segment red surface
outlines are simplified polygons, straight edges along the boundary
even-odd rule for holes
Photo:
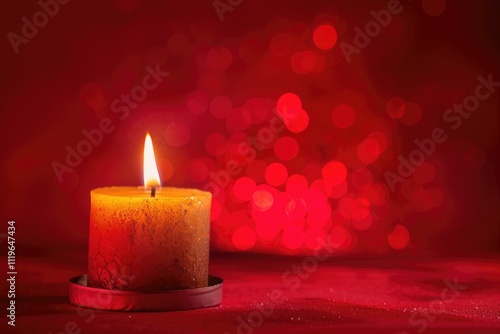
[[[296,254],[313,253],[315,236],[333,237],[342,252],[384,254],[403,249],[453,251],[468,249],[498,252],[500,236],[498,203],[499,135],[498,109],[500,93],[496,83],[484,85],[485,78],[500,82],[498,1],[401,0],[394,11],[395,0],[333,1],[196,0],[190,1],[133,0],[87,0],[60,5],[57,13],[16,53],[6,37],[0,45],[0,66],[2,91],[0,121],[2,209],[0,223],[14,218],[19,226],[16,236],[26,245],[40,247],[88,246],[89,190],[103,186],[139,186],[142,182],[142,151],[145,132],[151,133],[164,186],[202,188],[214,192],[211,245],[220,250]],[[2,35],[22,33],[23,17],[29,20],[42,9],[37,0],[13,1],[1,12]],[[444,128],[448,140],[437,145],[429,139],[435,128]],[[386,172],[405,174],[390,192]],[[428,164],[412,172],[407,161]],[[455,103],[476,111],[451,111]],[[53,166],[71,164],[71,172],[62,172]],[[425,157],[414,141],[426,142]],[[407,230],[408,240],[399,237],[400,225]],[[337,160],[346,170],[330,167]],[[480,103],[470,97],[480,92]],[[346,44],[359,49],[348,53]],[[80,151],[81,161],[76,160],[74,150]],[[401,158],[405,170],[398,173]],[[359,37],[361,29],[371,36]],[[213,7],[222,2],[230,7]]]
[[[387,259],[365,258],[330,258],[308,273],[301,269],[298,276],[292,272],[294,266],[308,265],[311,258],[292,258],[264,257],[260,255],[214,255],[211,260],[211,273],[224,278],[223,303],[218,307],[191,311],[150,313],[128,313],[82,310],[68,304],[68,279],[85,271],[86,253],[66,253],[52,254],[52,261],[46,257],[23,257],[18,260],[19,271],[17,291],[18,315],[15,331],[10,327],[8,333],[61,333],[70,320],[84,333],[251,333],[242,329],[238,332],[239,319],[259,322],[258,307],[267,315],[260,326],[252,329],[254,333],[369,333],[399,334],[403,331],[418,333],[426,325],[425,333],[497,333],[500,328],[500,265],[498,256],[461,259],[425,259],[397,258]],[[452,282],[457,279],[460,294],[437,314],[423,315],[440,299],[447,280]],[[281,290],[283,302],[270,311],[272,305],[270,294]],[[3,331],[7,325],[2,321],[0,325]],[[453,296],[445,291],[445,299]]]

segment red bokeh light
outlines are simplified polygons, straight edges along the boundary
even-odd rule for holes
[[[319,49],[324,50],[328,50],[334,47],[337,41],[338,35],[337,37],[337,32],[335,28],[329,25],[321,25],[314,30],[313,35],[313,42]]]
[[[370,204],[366,199],[362,198],[358,198],[357,200],[357,204],[358,206],[352,214],[352,216],[353,220],[357,220],[360,221],[368,217],[370,214],[369,206]]]
[[[238,199],[242,201],[247,201],[251,199],[254,192],[256,188],[256,184],[254,180],[248,177],[242,177],[238,179],[237,179],[234,184],[232,189],[234,196]]]
[[[396,96],[391,98],[390,98],[387,104],[387,113],[390,117],[394,119],[398,119],[402,117],[404,114],[406,109],[406,105],[404,100],[401,98]]]
[[[356,234],[351,233],[348,229],[347,231],[346,238],[342,245],[339,246],[339,250],[346,251],[351,249],[357,246],[358,240],[357,242]]]
[[[373,176],[372,172],[368,169],[367,168],[363,168],[355,171],[351,174],[351,181],[354,186],[355,187],[359,189],[360,188],[365,185],[370,184],[373,182]]]
[[[103,108],[106,104],[104,97],[104,93],[103,89],[100,84],[94,83],[90,83],[83,86],[80,90],[79,97],[81,102],[85,105],[89,107],[94,109],[98,109]]]
[[[385,203],[387,199],[388,195],[388,190],[383,185],[374,183],[364,185],[359,188],[359,195],[366,199],[372,204],[377,205],[381,205]]]
[[[334,125],[340,129],[345,129],[350,127],[354,124],[356,117],[356,112],[351,106],[344,104],[337,106],[333,109],[331,117]]]
[[[313,227],[319,227],[323,228],[328,224],[331,218],[332,211],[330,203],[325,200],[324,202],[312,203],[311,204],[306,218],[306,222],[308,226]]]
[[[256,242],[256,235],[254,231],[249,227],[244,226],[235,231],[234,235],[233,233],[232,241],[234,245],[238,250],[242,250],[242,251],[251,249],[254,246]]]
[[[276,142],[274,146],[274,152],[276,157],[284,161],[289,161],[293,159],[297,156],[299,150],[299,146],[295,138],[287,136],[279,138]]]
[[[339,185],[346,180],[347,174],[347,170],[345,166],[342,162],[336,161],[330,161],[323,167],[322,171],[322,175],[324,179],[334,186]]]
[[[419,123],[422,118],[423,112],[419,105],[418,104],[409,102],[411,103],[405,103],[405,110],[403,114],[399,119],[402,124],[410,126],[414,125]]]
[[[244,118],[247,123],[252,124],[258,124],[266,120],[271,112],[272,106],[272,99],[254,98],[250,98],[243,106],[242,113]]]
[[[278,113],[285,121],[290,119],[294,119],[299,113],[302,108],[302,102],[298,95],[291,93],[286,93],[281,95],[277,102],[276,107]]]
[[[286,182],[286,191],[291,197],[300,198],[304,197],[307,193],[308,189],[308,182],[306,178],[302,175],[299,174],[295,174],[290,176]]]
[[[273,186],[279,186],[283,184],[284,184],[288,177],[288,173],[287,169],[283,164],[279,163],[271,163],[267,168],[265,172],[265,178],[267,183]]]
[[[347,192],[349,188],[347,182],[343,182],[334,186],[330,186],[328,182],[326,182],[326,192],[330,197],[334,199],[338,199],[344,196]]]
[[[360,143],[357,148],[357,153],[358,159],[362,162],[366,164],[370,164],[376,161],[381,153],[381,149],[379,144],[376,140],[369,138]]]
[[[381,153],[385,151],[387,148],[387,146],[388,144],[386,135],[384,133],[380,131],[376,131],[370,133],[367,138],[375,140],[379,145]]]
[[[207,55],[207,62],[208,66],[215,70],[222,71],[226,69],[231,65],[233,58],[231,51],[225,47],[215,47],[210,49]]]
[[[185,122],[181,121],[172,121],[166,126],[165,131],[165,140],[167,144],[173,147],[181,147],[185,145],[189,142],[191,134],[189,127]]]
[[[200,90],[199,90],[192,93],[188,96],[187,105],[189,111],[194,114],[200,114],[206,111],[208,107],[209,103],[210,100],[208,95],[204,92]]]
[[[288,130],[294,133],[298,133],[302,132],[308,127],[310,119],[308,114],[305,110],[301,109],[295,117],[289,119],[285,119],[285,124]]]
[[[410,235],[406,227],[402,226],[404,225],[396,225],[392,232],[388,235],[387,239],[389,244],[393,249],[400,250],[404,248],[408,245],[410,239]]]
[[[321,57],[314,52],[310,50],[300,51],[294,53],[291,58],[290,63],[292,69],[295,73],[300,74],[306,74],[317,71],[323,66],[324,66],[324,62]]]
[[[214,156],[220,155],[220,154],[224,153],[224,151],[226,143],[226,138],[223,134],[219,133],[212,133],[206,138],[205,143],[205,148],[207,152]]]
[[[485,164],[487,158],[486,155],[485,151],[481,148],[474,145],[474,146],[468,149],[467,150],[464,155],[464,159],[465,163],[473,167],[480,167]]]
[[[286,212],[286,213],[289,218],[293,220],[299,220],[304,218],[307,212],[307,208],[306,204],[304,200],[300,198],[296,199],[295,198],[288,201],[285,208]]]
[[[157,164],[161,178],[162,182],[166,182],[172,178],[174,172],[174,168],[172,163],[170,160],[162,158],[158,158],[160,159],[157,159]]]
[[[260,189],[261,190],[256,190],[253,194],[252,198],[253,204],[256,209],[260,211],[265,211],[269,209],[270,209],[274,202],[274,198],[272,193],[266,190]]]

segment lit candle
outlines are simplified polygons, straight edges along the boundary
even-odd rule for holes
[[[112,187],[93,189],[91,195],[88,278],[88,286],[100,288],[139,291],[161,291],[204,287],[208,285],[208,267],[211,194],[197,189],[169,188],[162,188],[158,171],[156,165],[151,137],[147,133],[144,151],[144,187]]]

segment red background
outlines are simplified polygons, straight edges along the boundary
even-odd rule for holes
[[[426,168],[392,193],[386,190],[384,171],[396,171],[399,155],[407,157],[414,148],[413,140],[426,138],[435,127],[445,127],[442,113],[474,92],[479,74],[500,81],[498,1],[402,0],[403,11],[348,63],[339,50],[341,42],[353,44],[355,30],[373,19],[369,11],[386,9],[388,1],[243,1],[220,21],[211,1],[74,0],[60,7],[58,14],[15,54],[6,36],[0,44],[1,97],[0,134],[2,153],[0,233],[7,233],[7,219],[16,220],[17,328],[8,326],[4,312],[0,326],[19,333],[60,333],[71,321],[84,333],[123,333],[152,332],[241,333],[259,306],[275,309],[251,332],[364,333],[419,333],[425,324],[425,333],[498,333],[499,321],[499,257],[498,128],[499,92],[493,93],[456,131],[446,130],[449,137],[427,160]],[[86,271],[90,190],[100,186],[142,184],[142,146],[146,130],[152,135],[164,185],[202,187],[210,181],[209,172],[221,171],[232,158],[242,163],[242,171],[215,197],[210,272],[224,279],[224,298],[219,307],[181,312],[126,313],[82,310],[68,303],[68,279]],[[288,143],[276,151],[273,143],[259,152],[253,165],[234,152],[234,145],[254,134],[273,117],[269,107],[255,109],[266,116],[245,124],[241,116],[250,99],[261,98],[275,106],[283,93],[297,93],[310,120],[307,128],[296,133],[287,129],[277,135],[297,141],[299,152],[294,157]],[[143,80],[145,67],[160,61],[171,75],[123,122],[109,108],[113,100]],[[55,161],[64,162],[67,145],[74,147],[84,138],[80,131],[97,127],[102,117],[110,117],[117,127],[60,183],[50,165]],[[334,256],[306,274],[285,277],[311,257],[284,257],[275,255],[216,253],[220,250],[294,254],[312,253],[315,233],[331,236],[341,244]],[[304,175],[309,187],[297,195],[306,210],[285,211],[290,199],[285,185],[268,186],[260,166],[281,162],[290,174]],[[23,16],[31,17],[40,8],[34,0],[6,2],[1,12],[2,36],[21,30]],[[341,161],[347,168],[345,199],[333,198],[325,186],[339,174],[322,173],[330,161]],[[310,36],[321,23],[335,27],[339,38],[332,49],[320,50]],[[273,211],[255,212],[256,198],[239,199],[240,191],[260,189],[273,193]],[[446,280],[465,286],[453,302],[445,304],[438,315],[428,315],[429,308],[441,299]],[[387,148],[375,147],[375,161],[363,165],[357,153],[359,145],[375,131],[378,145],[386,138]],[[232,121],[215,117],[207,105],[219,94],[227,97],[233,102]],[[344,130],[332,123],[333,109],[343,103],[355,109],[356,121]],[[358,199],[368,207],[371,224],[364,226],[348,217],[344,205]],[[382,191],[374,199],[364,194],[355,177],[360,170],[373,176],[369,184]],[[402,119],[392,119],[386,109],[395,96],[409,103]],[[288,34],[294,44],[279,56],[271,40],[278,34]],[[259,186],[238,188],[237,179],[250,175]],[[269,296],[276,289],[283,291],[283,304],[273,306]],[[205,143],[216,132],[228,139],[225,143]],[[2,284],[2,306],[6,300],[7,285]],[[278,225],[277,235],[262,228]],[[292,154],[293,159],[283,161],[282,154]]]

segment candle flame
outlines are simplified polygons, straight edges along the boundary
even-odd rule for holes
[[[154,187],[161,186],[160,176],[157,168],[153,145],[151,137],[149,133],[146,134],[144,149],[143,173],[144,179],[144,187]]]

